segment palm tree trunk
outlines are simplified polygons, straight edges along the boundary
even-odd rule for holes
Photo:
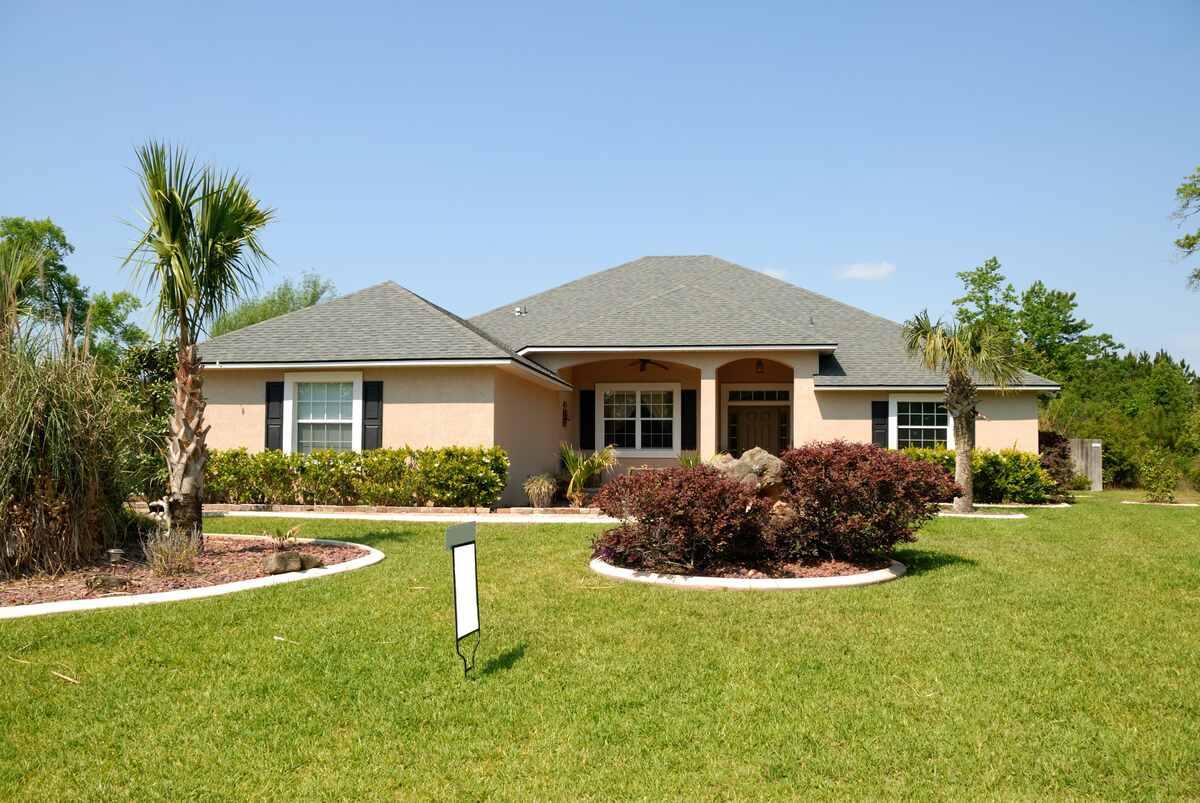
[[[954,499],[953,510],[960,513],[974,513],[973,498],[973,469],[972,464],[975,435],[975,413],[973,407],[953,417],[955,438],[955,479],[961,489],[961,495]]]
[[[171,531],[201,540],[202,531],[202,510],[205,463],[207,459],[205,440],[208,429],[203,423],[204,403],[201,370],[194,344],[181,343],[173,392],[173,412],[168,443],[169,488],[168,511]]]
[[[967,377],[950,375],[946,387],[946,408],[952,417],[955,439],[955,479],[961,490],[961,495],[955,498],[953,505],[954,512],[963,513],[974,513],[973,498],[973,473],[972,460],[975,441],[975,429],[977,393],[974,383]]]

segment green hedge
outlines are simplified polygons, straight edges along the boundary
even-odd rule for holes
[[[502,448],[458,447],[415,449],[381,449],[358,452],[317,451],[306,455],[267,451],[252,454],[243,449],[210,451],[206,472],[206,501],[214,502],[270,504],[316,504],[414,506],[492,507],[499,499],[507,482],[509,459]]]
[[[990,451],[976,449],[972,456],[975,501],[985,503],[1013,502],[1018,503],[1044,503],[1058,500],[1060,496],[1053,479],[1041,465],[1039,455],[1013,450]],[[911,458],[940,465],[953,477],[955,470],[955,454],[954,450],[909,448],[902,451]]]

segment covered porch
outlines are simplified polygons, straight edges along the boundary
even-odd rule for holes
[[[618,352],[585,352],[538,354],[537,359],[575,387],[564,398],[565,433],[571,443],[586,451],[612,444],[624,469],[641,466],[659,467],[676,464],[682,452],[696,451],[704,460],[723,450],[736,455],[756,446],[776,454],[805,438],[819,416],[812,383],[818,364],[817,350],[692,351],[647,349]]]

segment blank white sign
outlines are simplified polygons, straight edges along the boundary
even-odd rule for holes
[[[476,578],[476,546],[474,542],[453,548],[454,586],[456,618],[456,640],[479,630],[479,615]]]

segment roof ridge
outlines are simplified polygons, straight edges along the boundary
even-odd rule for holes
[[[452,312],[408,288],[393,282],[388,282],[434,310],[441,313],[486,342],[500,349],[509,355],[515,361],[527,364],[548,375],[560,381],[563,381],[548,368],[531,359],[518,354],[513,348]]]
[[[593,279],[633,265],[644,260],[658,257],[645,255],[635,259],[604,269],[586,274],[530,295],[524,296],[480,313],[472,317],[478,319],[510,308],[536,297],[545,295],[581,282]]]
[[[229,336],[249,331],[269,323],[273,323],[289,317],[308,312],[316,308],[338,302],[349,300],[371,291],[388,286],[403,288],[392,280],[386,280],[361,289],[339,296],[262,320],[216,336],[211,336],[203,343],[208,344]]]

